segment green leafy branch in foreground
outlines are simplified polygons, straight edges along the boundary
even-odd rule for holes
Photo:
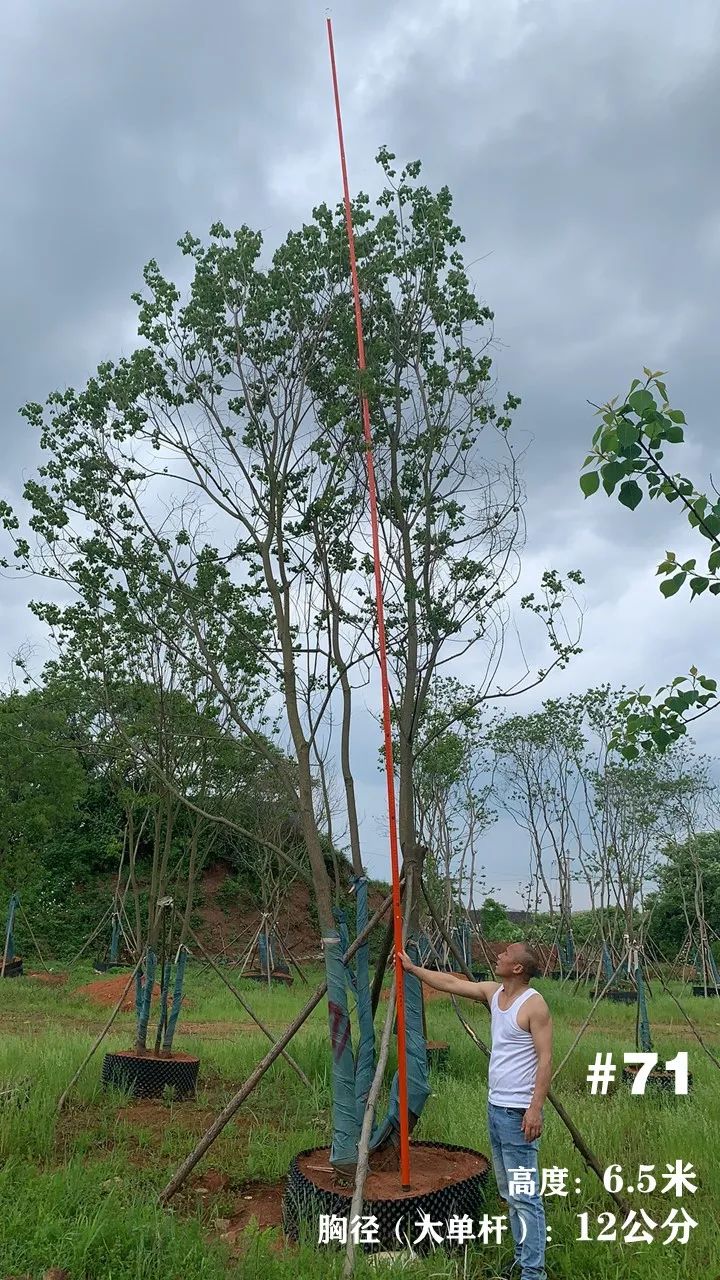
[[[664,456],[665,446],[684,443],[685,413],[670,407],[663,373],[644,368],[645,381],[634,379],[624,400],[618,407],[618,397],[595,410],[602,420],[593,437],[592,450],[584,462],[579,486],[587,499],[599,490],[601,484],[608,496],[616,492],[619,502],[635,511],[646,492],[649,499],[663,498],[670,503],[680,501],[689,525],[710,543],[706,565],[699,570],[697,557],[681,562],[675,553],[668,550],[656,573],[661,576],[660,591],[668,599],[688,583],[691,601],[706,591],[720,595],[720,495],[712,499],[684,475],[669,473]],[[654,699],[642,689],[631,693],[619,706],[622,718],[612,743],[627,760],[637,758],[641,750],[664,749],[686,732],[686,724],[718,706],[717,681],[702,675],[692,666],[688,675],[678,676],[657,691]]]

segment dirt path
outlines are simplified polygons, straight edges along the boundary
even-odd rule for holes
[[[40,1011],[30,1012],[0,1012],[0,1033],[19,1034],[36,1033],[38,1029],[47,1030],[54,1029],[65,1032],[78,1030],[88,1033],[100,1033],[107,1019],[88,1018],[78,1015],[57,1013],[51,1014]],[[254,1023],[247,1021],[217,1021],[213,1022],[183,1022],[179,1029],[180,1034],[211,1039],[236,1039],[239,1034],[253,1033],[265,1039]],[[265,1022],[268,1030],[280,1032],[285,1028],[286,1023]],[[306,1028],[302,1028],[298,1034],[302,1035]],[[120,1028],[129,1024],[120,1023]]]
[[[686,1023],[680,1019],[677,1023],[661,1023],[650,1020],[651,1032],[666,1032],[672,1034],[682,1032],[693,1038],[692,1032]],[[618,1033],[618,1024],[609,1024],[597,1022],[593,1019],[587,1029],[587,1033],[591,1034],[596,1031]],[[701,1036],[705,1037],[720,1036],[720,1023],[711,1026],[695,1023]],[[566,1027],[580,1030],[584,1020],[562,1023]]]
[[[99,1033],[102,1029],[105,1021],[96,1017],[85,1017],[79,1014],[53,1013],[38,1010],[29,1012],[9,1011],[0,1012],[0,1032],[19,1035],[54,1029],[64,1032],[82,1031],[88,1034]],[[233,1040],[240,1034],[253,1033],[261,1038],[262,1034],[252,1021],[221,1021],[189,1022],[183,1021],[180,1026],[180,1034],[208,1039]],[[675,1034],[681,1032],[692,1034],[684,1021],[679,1020],[676,1024],[651,1022],[653,1031]],[[603,1023],[593,1019],[587,1029],[587,1033],[602,1032],[618,1033],[618,1023]],[[698,1023],[698,1030],[703,1037],[720,1037],[720,1022],[709,1026]],[[567,1020],[562,1025],[571,1030],[579,1030],[584,1020]],[[270,1031],[281,1032],[287,1023],[265,1022]],[[297,1034],[301,1036],[307,1032],[311,1024],[305,1024]],[[117,1029],[131,1024],[124,1022],[115,1025]]]

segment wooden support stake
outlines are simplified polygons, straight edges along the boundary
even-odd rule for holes
[[[270,1031],[261,1021],[246,1002],[241,994],[226,977],[207,951],[193,930],[189,928],[188,933],[209,966],[236,998],[244,1010],[273,1045],[277,1042]],[[311,1083],[300,1067],[290,1055],[284,1052],[282,1056],[298,1076],[305,1087],[311,1089]]]
[[[59,1100],[57,1108],[58,1114],[62,1111],[72,1089],[112,1026],[119,1012],[140,967],[143,959],[139,959],[135,968],[128,979],[125,987],[107,1022],[80,1066],[75,1073]]]

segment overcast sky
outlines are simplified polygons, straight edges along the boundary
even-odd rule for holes
[[[545,567],[580,567],[586,576],[583,656],[545,691],[553,695],[603,681],[654,687],[694,663],[719,676],[717,602],[661,599],[653,573],[664,549],[691,546],[676,508],[629,512],[599,496],[585,504],[576,480],[594,425],[587,399],[600,402],[623,390],[644,365],[665,370],[671,399],[688,416],[688,442],[675,464],[704,482],[717,465],[714,389],[720,313],[720,12],[716,0],[480,0],[369,0],[332,8],[352,189],[377,190],[374,154],[384,142],[403,160],[421,158],[427,183],[452,188],[477,290],[495,312],[499,386],[523,397],[516,430],[528,444],[528,547],[524,575],[537,579]],[[189,1],[6,0],[0,11],[0,88],[5,126],[0,140],[2,325],[2,491],[13,502],[38,461],[37,443],[16,410],[62,385],[81,385],[99,360],[131,350],[134,335],[132,293],[150,256],[178,278],[177,238],[187,229],[202,237],[214,220],[259,227],[271,248],[320,201],[340,198],[323,4],[209,0],[203,11]],[[528,864],[523,838],[505,823],[487,841],[488,876],[511,906]],[[3,659],[27,642],[41,647],[43,637],[27,610],[28,584],[3,582]],[[383,809],[383,786],[369,768],[360,790],[369,869],[383,875],[388,859],[376,816]],[[704,723],[701,746],[720,753],[720,715]]]

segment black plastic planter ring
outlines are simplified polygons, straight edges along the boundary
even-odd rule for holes
[[[376,1240],[358,1245],[366,1252],[397,1251],[416,1238],[418,1221],[423,1214],[429,1214],[431,1219],[446,1223],[449,1218],[466,1216],[476,1221],[485,1197],[485,1187],[489,1174],[489,1162],[481,1154],[469,1148],[440,1143],[424,1142],[412,1144],[416,1148],[431,1148],[438,1151],[465,1152],[484,1160],[484,1167],[468,1177],[416,1196],[381,1199],[364,1198],[363,1217],[373,1217],[377,1224]],[[323,1189],[311,1181],[301,1170],[298,1162],[301,1157],[312,1155],[315,1148],[297,1154],[290,1165],[282,1205],[283,1228],[291,1240],[298,1240],[305,1230],[317,1244],[320,1215],[332,1215],[349,1218],[352,1195]],[[432,1242],[428,1240],[413,1246],[418,1253],[431,1250]]]
[[[173,1088],[176,1098],[185,1098],[196,1095],[199,1059],[190,1057],[161,1058],[152,1056],[139,1056],[127,1053],[106,1053],[102,1069],[102,1083],[105,1088],[112,1087],[119,1088],[135,1097],[148,1098],[158,1098],[162,1096],[166,1088]]]

